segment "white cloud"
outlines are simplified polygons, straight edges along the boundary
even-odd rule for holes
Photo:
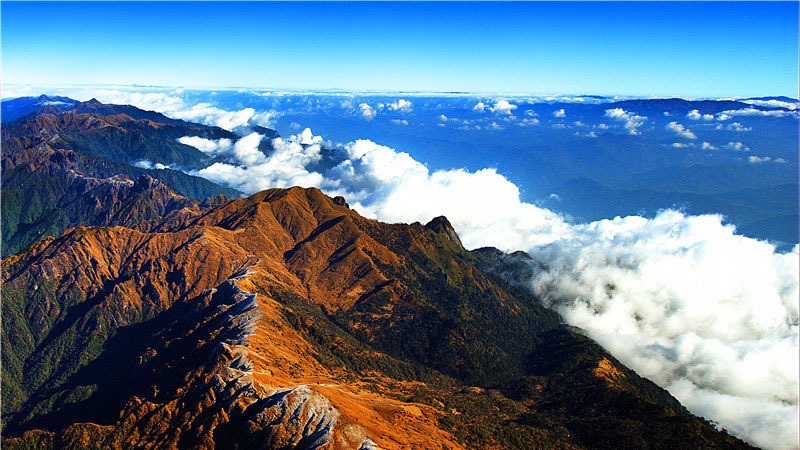
[[[770,162],[778,163],[782,164],[787,162],[782,158],[778,158],[774,159],[768,156],[761,156],[763,157],[755,156],[749,156],[747,159],[748,162],[754,164],[758,164]]]
[[[722,114],[730,116],[751,116],[774,117],[798,117],[798,110],[787,111],[785,110],[766,110],[764,111],[753,108],[744,108],[744,109],[724,111]]]
[[[565,110],[564,109],[560,109],[553,112],[553,116],[558,118],[562,118],[566,116]]]
[[[708,142],[703,142],[702,145],[702,149],[705,150],[716,150],[719,149]]]
[[[733,227],[723,225],[719,216],[688,216],[669,210],[650,220],[639,217],[618,218],[572,227],[570,234],[548,246],[533,249],[529,252],[551,268],[533,279],[534,290],[562,313],[567,322],[584,329],[630,367],[666,388],[694,412],[708,417],[756,444],[769,448],[787,448],[796,445],[798,378],[798,305],[798,253],[778,254],[772,245],[734,234]],[[705,403],[709,399],[724,399],[725,403]]]
[[[733,122],[733,123],[728,124],[725,128],[730,131],[735,131],[740,132],[751,131],[753,127],[745,127],[741,124],[737,122]]]
[[[232,148],[233,144],[232,140],[225,138],[215,140],[211,140],[195,136],[185,136],[178,139],[180,143],[194,147],[202,152],[214,155],[226,153]]]
[[[774,108],[784,108],[792,110],[798,109],[798,102],[789,102],[777,100],[738,100],[741,102],[759,106]]]
[[[666,128],[674,131],[680,136],[689,139],[695,139],[698,137],[694,133],[687,129],[682,125],[676,122],[670,122]]]
[[[362,119],[369,121],[373,120],[377,116],[377,111],[368,104],[366,103],[360,103],[359,106],[359,113]]]
[[[696,108],[686,115],[687,118],[694,120],[698,120],[711,121],[715,119],[714,115],[710,114],[701,114]]]
[[[323,138],[320,136],[314,136],[310,128],[305,128],[299,135],[290,137],[292,140],[297,141],[302,145],[309,145],[320,144],[323,142]]]
[[[541,122],[536,118],[525,118],[520,121],[516,123],[516,125],[521,126],[534,126],[539,124]]]
[[[438,116],[437,119],[438,120],[441,122],[447,122],[448,118],[443,114],[442,114]]]
[[[685,148],[692,147],[695,145],[692,143],[681,143],[675,142],[677,143],[672,143],[671,146],[675,148]]]
[[[404,99],[400,99],[387,105],[388,109],[395,111],[407,112],[412,110],[413,106],[411,102]]]
[[[504,99],[498,99],[494,104],[490,105],[486,104],[483,101],[479,102],[472,108],[474,111],[483,113],[487,110],[493,113],[498,114],[506,114],[511,115],[513,111],[518,108],[518,106],[509,102],[508,100]]]
[[[171,111],[170,117],[220,127],[229,130],[237,130],[245,128],[252,125],[265,126],[270,126],[279,114],[272,111],[256,112],[255,108],[246,108],[236,111],[227,111],[208,104],[201,103],[192,106],[186,109]]]
[[[751,149],[741,142],[730,142],[726,144],[721,148],[728,150],[739,151],[747,152]]]
[[[179,138],[177,142],[194,147],[203,152],[215,156],[219,155],[232,157],[232,162],[247,166],[258,164],[264,160],[265,156],[258,148],[263,136],[257,133],[251,133],[233,142],[229,139],[225,139],[211,140],[194,136],[187,136]]]
[[[410,123],[406,120],[402,119],[391,119],[391,122],[400,125],[407,125]]]
[[[645,117],[630,113],[621,108],[606,109],[604,116],[622,122],[625,129],[632,135],[639,135],[640,133],[638,129],[648,119]]]
[[[169,168],[169,166],[159,163],[155,163],[155,164],[148,160],[140,160],[133,163],[134,166],[145,169],[156,169],[160,170]]]
[[[508,101],[504,99],[499,99],[501,100],[496,101],[493,106],[489,110],[497,114],[512,114],[513,110],[517,109],[517,105],[512,104],[508,102]]]

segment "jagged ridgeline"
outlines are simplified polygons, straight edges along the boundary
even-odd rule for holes
[[[571,329],[529,293],[506,282],[500,276],[536,268],[522,262],[526,255],[506,255],[494,249],[466,251],[446,217],[439,217],[426,224],[386,224],[359,216],[342,198],[332,199],[316,189],[272,189],[245,198],[197,200],[184,196],[172,182],[152,175],[131,177],[125,172],[88,176],[80,161],[95,158],[109,168],[131,166],[82,149],[55,146],[63,130],[39,142],[25,133],[3,135],[3,238],[37,239],[30,247],[17,240],[20,251],[2,260],[2,446],[11,449],[147,448],[156,449],[486,449],[749,448],[746,444],[687,412],[669,393],[637,375],[575,329]],[[38,189],[50,185],[64,218],[47,226],[51,237],[38,239],[20,205],[6,204],[6,169],[17,171],[16,190],[26,189],[21,173],[34,174]],[[10,236],[5,229],[6,208],[21,217]],[[52,114],[55,123],[82,112],[73,103],[74,113]],[[19,131],[35,112],[8,127]],[[113,126],[146,119],[129,117]],[[165,124],[170,125],[206,129],[196,124]]]

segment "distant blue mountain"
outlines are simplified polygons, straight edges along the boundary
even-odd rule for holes
[[[2,101],[0,108],[0,120],[5,123],[12,122],[33,112],[46,106],[54,106],[60,108],[70,108],[80,103],[79,101],[66,97],[41,95],[37,97],[21,97]]]
[[[647,112],[654,111],[658,112],[685,113],[695,109],[705,113],[713,114],[729,110],[736,110],[750,108],[754,108],[762,110],[779,109],[783,108],[774,108],[757,106],[739,101],[721,100],[688,100],[677,98],[672,98],[668,99],[639,99],[620,101],[604,105],[609,108],[613,107],[628,110],[634,110],[638,112]]]
[[[792,103],[797,103],[798,99],[793,98],[785,96],[769,96],[765,97],[755,97],[745,98],[741,100],[747,100],[768,101],[772,100]]]

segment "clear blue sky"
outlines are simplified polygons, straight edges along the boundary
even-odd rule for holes
[[[63,84],[132,84],[201,87],[244,87],[365,89],[541,93],[717,96],[798,95],[798,3],[735,2],[731,3],[554,3],[149,3],[34,3],[2,2],[2,81],[8,83]]]

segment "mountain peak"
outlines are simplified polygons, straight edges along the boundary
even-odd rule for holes
[[[102,106],[103,104],[95,98],[93,98],[85,102],[83,102],[83,105],[88,106]]]
[[[458,235],[448,219],[444,216],[437,216],[425,225],[425,228],[433,231],[438,234],[442,234],[451,241],[455,242],[458,246],[463,248],[463,245]]]

